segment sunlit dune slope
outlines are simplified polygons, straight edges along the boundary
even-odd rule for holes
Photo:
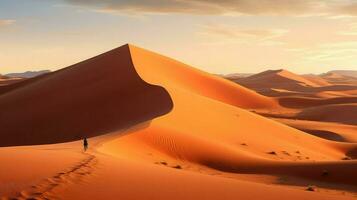
[[[167,113],[172,109],[172,102],[170,96],[164,88],[146,83],[137,74],[132,64],[129,48],[125,45],[119,48],[61,70],[24,83],[19,83],[0,95],[0,117],[1,137],[0,146],[53,143],[64,142],[101,134],[131,126],[141,122],[146,121]]]
[[[306,75],[302,75],[300,76],[307,80],[321,87],[322,86],[326,86],[330,85],[330,83],[320,76],[319,75],[307,74]]]
[[[209,74],[205,72],[196,69],[177,61],[161,55],[130,45],[131,53],[135,67],[142,78],[149,83],[156,84],[166,88],[170,88],[173,90],[178,89],[183,90],[203,96],[235,106],[243,108],[255,108],[270,109],[278,107],[276,102],[272,99],[261,95],[253,91],[217,76]]]

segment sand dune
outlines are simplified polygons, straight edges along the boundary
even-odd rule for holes
[[[290,126],[311,134],[327,139],[336,141],[347,142],[356,143],[357,141],[357,127],[355,126],[342,124],[338,123],[322,122],[314,121],[300,120],[282,119],[276,118],[275,120],[281,122]]]
[[[348,96],[348,94],[354,94],[357,89],[357,85],[356,78],[342,75],[329,73],[318,76],[319,75],[298,75],[293,73],[286,70],[269,70],[264,72],[260,73],[247,77],[238,79],[234,79],[233,81],[246,87],[254,90],[264,95],[274,97],[292,96],[316,98]]]
[[[329,72],[321,75],[320,76],[328,82],[332,84],[348,84],[346,85],[353,84],[357,84],[357,77],[353,76],[353,72],[351,75],[351,76],[345,74],[347,73]]]
[[[244,78],[236,80],[236,82],[242,85],[255,90],[263,94],[270,96],[269,93],[272,89],[284,89],[292,91],[299,91],[303,90],[307,87],[317,87],[321,86],[315,81],[311,81],[308,79],[298,75],[290,72],[286,70],[269,70],[264,72]]]
[[[335,105],[337,104],[321,106],[305,109],[296,116],[296,118],[301,119],[312,120],[317,121],[338,122],[348,124],[357,125],[356,119],[357,115],[357,105],[356,103],[353,103],[349,104],[341,104]]]
[[[132,125],[149,120],[166,113],[172,109],[172,101],[166,90],[161,87],[148,84],[141,79],[133,68],[128,47],[122,47],[64,69],[25,83],[10,92],[6,92],[0,96],[0,126],[2,130],[2,138],[0,146],[44,144],[71,141],[86,137],[98,135],[122,128],[126,128]]]
[[[6,79],[9,78],[5,76],[1,74],[0,74],[0,80]]]
[[[330,85],[330,83],[320,76],[311,74],[306,74],[308,75],[300,75],[304,78],[311,82],[316,84],[316,85],[320,87],[322,86],[326,86]]]
[[[31,144],[56,143],[109,133],[109,135],[90,139],[90,151],[77,158],[81,144],[77,142],[44,146],[57,152],[56,156],[58,160],[67,160],[62,164],[51,165],[43,174],[40,167],[33,168],[38,177],[48,177],[50,172],[58,171],[45,180],[24,180],[18,177],[15,181],[16,187],[10,191],[6,191],[6,196],[22,198],[105,199],[247,199],[276,199],[280,198],[303,199],[354,199],[353,194],[345,191],[352,191],[355,186],[357,161],[353,160],[342,160],[346,157],[353,159],[357,158],[357,144],[332,141],[311,135],[245,109],[269,113],[291,111],[294,115],[302,110],[287,109],[280,106],[277,99],[267,97],[225,79],[206,73],[164,56],[130,45],[126,45],[119,48],[53,73],[18,83],[0,93],[0,123],[2,140],[0,146]],[[255,81],[273,77],[277,80],[276,87],[287,81],[292,84],[288,87],[319,88],[318,84],[285,71],[280,70],[267,72],[250,78]],[[12,147],[7,150],[0,147],[0,155],[10,154],[13,158],[0,156],[0,162],[7,162],[6,166],[13,166],[17,163],[14,157],[23,158],[15,153],[17,147]],[[41,150],[30,162],[37,162],[45,158],[46,152]],[[304,191],[309,184],[317,185],[321,190],[314,192]],[[31,149],[31,155],[40,145],[20,148]],[[256,86],[269,87],[257,81]],[[7,175],[0,173],[0,180]],[[29,171],[25,171],[24,176],[28,176]],[[76,157],[79,161],[73,162]]]
[[[52,72],[49,70],[41,70],[39,71],[28,71],[20,73],[10,73],[5,75],[9,77],[20,78],[31,78],[35,77],[45,74]]]
[[[357,77],[357,71],[355,70],[334,70],[327,73],[341,74],[339,75],[341,75],[353,77]]]
[[[219,77],[206,73],[174,60],[142,49],[134,46],[130,46],[131,53],[134,65],[142,78],[149,83],[160,85],[166,88],[178,89],[183,90],[200,95],[235,106],[246,108],[256,108],[269,109],[278,107],[277,102],[270,98],[261,95],[253,91]]]
[[[21,78],[13,78],[6,76],[0,74],[0,89],[5,86],[8,85],[18,82],[22,80]]]
[[[126,144],[135,145],[134,152],[142,146],[146,146],[155,151],[167,155],[176,160],[184,160],[224,171],[232,171],[242,173],[278,173],[267,170],[259,171],[258,163],[265,167],[269,166],[270,160],[281,160],[280,155],[276,157],[266,152],[275,151],[287,160],[339,160],[355,146],[343,151],[335,146],[344,146],[341,144],[330,142],[307,134],[263,118],[238,108],[227,105],[225,101],[217,102],[215,98],[207,98],[211,95],[199,96],[193,91],[178,86],[176,80],[162,80],[158,77],[154,78],[162,69],[159,64],[148,72],[145,68],[150,65],[144,56],[152,54],[141,49],[131,46],[131,51],[133,58],[133,62],[140,76],[146,81],[164,86],[170,94],[174,102],[174,110],[168,114],[152,121],[149,127],[120,139],[104,145],[104,151],[109,154],[122,156],[121,147],[126,146],[126,153],[130,147]],[[293,164],[278,163],[271,164],[278,166],[277,171],[283,172],[284,167],[287,171],[300,167]],[[286,155],[297,151],[305,153],[302,155]],[[300,166],[311,166],[308,161]],[[315,168],[321,170],[326,165],[321,165]],[[209,130],[202,124],[209,124]],[[337,167],[344,163],[336,163]],[[314,149],[319,145],[319,150]],[[217,118],[222,119],[217,122]],[[310,174],[307,169],[306,174]],[[250,147],[241,144],[246,144]]]
[[[357,95],[356,97],[352,96],[346,96],[344,97],[324,98],[318,98],[320,99],[315,98],[299,97],[285,97],[279,98],[279,102],[281,106],[292,108],[304,108],[320,106],[332,104],[340,104],[357,103]]]

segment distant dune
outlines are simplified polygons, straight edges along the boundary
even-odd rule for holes
[[[2,87],[18,82],[22,80],[21,78],[13,78],[6,76],[0,74],[0,95],[1,93]]]
[[[311,78],[306,78],[303,76],[295,74],[286,70],[270,70],[263,72],[247,77],[233,80],[237,83],[252,89],[262,94],[269,96],[276,96],[281,93],[275,91],[284,91],[284,93],[288,93],[292,94],[298,92],[306,90],[306,88],[310,88],[324,86],[328,85],[328,83],[323,81],[319,81],[315,79],[311,81]]]
[[[12,73],[6,74],[6,76],[16,78],[31,78],[44,74],[52,72],[49,70],[42,70],[40,71],[29,71],[21,73]]]
[[[357,125],[357,120],[356,122],[357,114],[357,103],[351,103],[349,104],[334,104],[318,106],[303,110],[302,112],[297,115],[297,118],[317,121],[338,122],[348,124]]]
[[[327,72],[329,74],[334,73],[332,74],[337,74],[341,75],[346,76],[356,77],[357,79],[357,70],[335,70]]]
[[[255,74],[249,73],[233,73],[231,74],[221,75],[221,76],[230,80],[233,80],[247,77],[254,75]]]
[[[357,83],[357,76],[352,71],[350,74],[344,71],[346,73],[338,73],[341,71],[331,71],[333,72],[324,73],[326,74],[321,74],[320,77],[321,77],[327,81],[332,84],[345,84],[349,85],[351,84],[356,85]]]
[[[7,79],[8,77],[1,74],[0,75],[0,79]]]
[[[319,75],[298,75],[290,73],[285,70],[268,70],[268,71],[254,75],[250,77],[240,79],[236,82],[244,84],[248,87],[268,96],[274,96],[282,107],[289,108],[289,110],[273,113],[269,113],[259,112],[263,115],[280,119],[284,118],[297,120],[297,122],[279,120],[302,130],[321,137],[337,141],[342,140],[355,141],[351,133],[346,138],[346,131],[340,131],[345,129],[344,124],[356,125],[355,118],[355,111],[357,107],[357,79],[353,77],[354,71],[333,71]],[[332,126],[324,124],[327,128],[319,129],[310,125],[324,122],[332,122],[341,123],[340,126]],[[308,124],[304,121],[300,122],[296,119],[305,120],[310,120],[315,121]]]
[[[316,85],[321,87],[322,86],[327,86],[331,84],[327,81],[327,80],[320,76],[318,75],[308,74],[306,75],[300,75],[304,78],[310,81],[311,82],[315,83]]]

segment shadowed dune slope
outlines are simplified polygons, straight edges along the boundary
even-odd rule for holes
[[[330,140],[355,143],[357,142],[357,128],[356,126],[337,123],[325,122],[311,121],[303,120],[275,118],[275,120],[288,125],[295,128],[319,137],[321,137]]]
[[[0,146],[27,145],[64,142],[97,135],[123,128],[145,121],[149,120],[169,112],[173,106],[170,96],[164,88],[146,83],[138,76],[132,64],[128,44],[119,48],[53,73],[44,76],[0,95],[0,117],[1,137]]]
[[[353,96],[349,96],[351,97],[342,97],[328,98],[322,99],[303,97],[283,97],[279,98],[279,102],[282,106],[292,108],[303,108],[319,106],[333,104],[340,104],[357,103],[357,97]]]
[[[296,119],[300,119],[318,121],[333,122],[337,122],[346,124],[357,125],[356,116],[357,118],[357,103],[351,103],[347,104],[337,104],[327,105],[309,108],[302,111],[296,115]]]
[[[12,82],[7,82],[9,83],[1,86],[0,87],[0,95],[5,94],[3,93],[9,92],[11,91],[27,85],[38,80],[43,78],[44,77],[48,75],[50,75],[50,73],[46,74],[45,74],[32,78],[15,78],[16,81]]]

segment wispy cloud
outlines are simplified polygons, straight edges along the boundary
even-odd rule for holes
[[[201,25],[200,28],[201,30],[197,33],[207,38],[211,39],[216,42],[223,43],[258,43],[262,45],[278,45],[282,42],[275,40],[289,31],[282,29],[252,29],[242,28],[237,26],[224,24],[212,24],[208,25]]]
[[[332,16],[349,15],[357,15],[357,3],[352,0],[255,0],[222,0],[218,1],[214,0],[63,0],[71,4],[87,7],[109,13],[178,13],[185,14],[208,15],[226,15],[235,14],[258,15],[328,15]]]
[[[351,23],[350,25],[349,23],[349,28],[345,30],[339,31],[338,34],[344,36],[357,36],[357,23]]]
[[[354,58],[357,52],[357,41],[350,41],[348,42],[339,42],[324,44],[315,49],[304,52],[304,55],[305,59],[317,61],[324,61],[341,60]]]
[[[0,28],[2,26],[6,26],[14,24],[16,21],[15,20],[5,19],[0,19]]]

